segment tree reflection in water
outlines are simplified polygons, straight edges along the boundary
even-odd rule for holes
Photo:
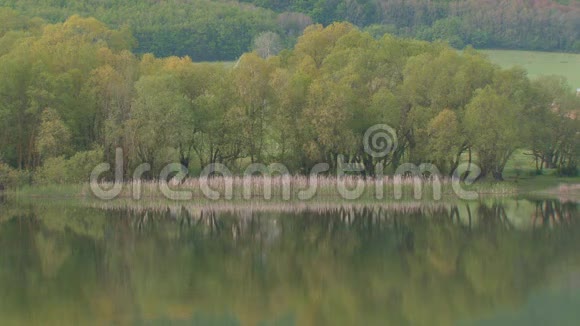
[[[501,309],[515,309],[523,304],[533,291],[544,286],[555,277],[553,270],[567,271],[580,268],[580,233],[578,204],[545,199],[473,203],[455,203],[431,205],[406,204],[371,206],[285,207],[265,210],[241,208],[209,209],[181,206],[149,208],[110,207],[106,209],[88,208],[52,204],[27,206],[5,203],[0,212],[0,293],[0,323],[5,324],[122,324],[171,322],[257,325],[264,322],[301,325],[406,324],[421,325],[452,324],[458,321],[483,318]]]

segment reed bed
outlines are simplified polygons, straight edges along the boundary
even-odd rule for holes
[[[17,197],[44,198],[72,198],[87,197],[88,185],[78,184],[51,184],[49,185],[30,185],[18,188],[10,189],[6,190],[5,195],[10,198]]]
[[[121,191],[113,198],[118,199],[130,199],[136,201],[193,201],[208,204],[214,202],[252,202],[257,203],[266,201],[283,202],[310,202],[339,201],[344,202],[423,201],[463,199],[454,191],[451,179],[409,178],[386,176],[382,178],[366,178],[354,176],[347,176],[340,178],[324,176],[313,178],[306,176],[293,176],[289,177],[277,176],[268,177],[252,176],[250,177],[211,177],[205,181],[198,178],[190,178],[180,182],[173,180],[169,182],[134,180],[122,184]],[[90,184],[41,185],[28,186],[4,192],[9,197],[92,199],[100,199],[91,189]],[[515,184],[481,182],[468,186],[462,185],[463,189],[477,193],[479,197],[488,196],[513,196],[519,192]],[[113,188],[114,183],[104,182],[97,186],[105,190]],[[217,197],[208,196],[208,189]],[[170,192],[162,190],[164,186]],[[360,191],[355,193],[358,186]]]
[[[197,178],[192,178],[179,182],[173,180],[164,185],[172,192],[162,191],[164,184],[158,181],[145,181],[137,180],[124,184],[117,198],[130,198],[138,200],[149,200],[162,198],[167,200],[182,201],[192,200],[204,202],[223,201],[301,201],[305,202],[331,200],[351,201],[368,200],[436,200],[454,198],[463,199],[453,188],[450,178],[439,179],[411,177],[407,178],[399,177],[367,178],[348,176],[342,178],[319,176],[313,179],[306,176],[294,176],[290,177],[276,176],[270,177],[252,176],[250,177],[214,177],[204,180]],[[477,183],[470,186],[462,186],[465,190],[475,192],[481,196],[487,195],[498,196],[508,196],[517,194],[517,189],[513,184],[505,183]],[[82,192],[82,196],[93,196],[89,188],[86,184]],[[104,183],[99,185],[105,190],[113,187],[113,183]]]

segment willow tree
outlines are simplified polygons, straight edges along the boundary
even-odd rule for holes
[[[467,106],[465,117],[466,132],[469,138],[471,145],[477,153],[479,165],[482,171],[481,178],[491,174],[495,180],[503,180],[503,170],[508,160],[513,153],[521,144],[518,115],[518,107],[505,96],[499,94],[490,86],[477,91],[475,96]]]
[[[131,118],[129,122],[129,129],[131,130],[132,142],[136,163],[148,162],[156,169],[171,158],[169,150],[178,148],[180,143],[190,141],[191,116],[190,112],[191,102],[180,93],[174,86],[176,82],[174,76],[166,74],[158,76],[143,76],[136,84],[136,97],[131,109]]]
[[[70,149],[70,145],[71,135],[68,127],[64,124],[56,110],[47,107],[42,113],[41,122],[38,137],[36,144],[38,153],[41,159],[45,159],[66,154]]]
[[[271,117],[271,105],[272,89],[269,83],[269,77],[273,68],[268,62],[253,53],[250,53],[243,56],[232,72],[232,78],[235,88],[237,98],[237,102],[243,110],[243,114],[240,118],[245,120],[248,124],[243,128],[241,136],[245,138],[247,145],[247,153],[250,158],[251,162],[256,162],[261,161],[266,143],[266,129]]]

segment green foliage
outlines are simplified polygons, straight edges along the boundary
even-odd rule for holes
[[[237,172],[247,163],[283,163],[294,173],[307,173],[315,163],[328,162],[332,173],[338,170],[337,160],[340,154],[349,162],[364,167],[364,175],[373,175],[379,162],[393,172],[403,163],[435,163],[445,174],[451,174],[461,161],[470,160],[480,165],[485,173],[501,180],[506,162],[517,148],[529,148],[541,163],[566,173],[578,165],[578,121],[574,118],[580,103],[563,79],[551,78],[531,82],[522,68],[501,69],[469,46],[461,53],[441,42],[431,43],[386,35],[378,38],[347,23],[335,23],[328,26],[314,25],[307,27],[292,50],[282,51],[279,55],[246,53],[235,64],[195,63],[188,57],[157,58],[150,53],[139,58],[129,52],[133,38],[123,30],[110,29],[95,19],[73,16],[63,23],[45,26],[41,34],[16,34],[13,44],[0,59],[0,153],[7,164],[20,170],[35,171],[38,183],[85,181],[89,171],[102,160],[114,165],[116,149],[122,148],[125,177],[132,178],[132,169],[143,163],[150,163],[155,176],[166,163],[177,162],[197,170],[211,163],[222,163]],[[362,142],[365,132],[375,124],[389,124],[399,140],[396,150],[378,159],[366,152]],[[442,24],[441,35],[445,35],[446,24]],[[448,21],[451,29],[458,22]],[[99,152],[91,152],[96,144]]]
[[[464,144],[461,140],[465,137],[462,132],[456,112],[446,109],[439,113],[436,117],[431,120],[427,129],[428,139],[428,152],[433,160],[442,172],[451,173],[455,170],[460,159],[459,155],[464,151]]]
[[[51,158],[66,154],[69,149],[70,139],[71,136],[69,131],[60,118],[55,110],[48,108],[42,112],[41,117],[40,130],[36,144],[38,153],[41,158]]]
[[[503,170],[507,161],[513,152],[517,149],[519,136],[517,128],[517,114],[513,105],[507,97],[498,94],[489,86],[481,90],[478,90],[475,96],[466,109],[465,121],[469,139],[471,144],[478,154],[479,158],[479,164],[482,170],[482,177],[484,177],[491,172],[496,179],[501,179]]]
[[[66,152],[61,146],[68,147],[69,130],[73,150],[85,149],[95,142],[98,135],[91,131],[98,116],[94,109],[93,102],[85,90],[85,84],[90,81],[87,77],[97,68],[113,58],[123,58],[126,49],[130,46],[132,38],[121,30],[110,30],[103,24],[95,19],[73,16],[63,23],[45,26],[40,34],[23,34],[13,44],[9,51],[0,57],[0,121],[1,129],[0,152],[8,163],[16,167],[31,169],[37,166],[41,160],[39,150],[52,152],[44,154],[55,155]],[[44,118],[42,113],[46,108],[50,108],[49,115]],[[41,137],[39,149],[37,137]]]
[[[329,24],[336,21],[348,21],[358,26],[367,27],[374,35],[378,32],[385,32],[427,40],[442,40],[457,48],[462,48],[468,44],[481,48],[511,48],[538,50],[555,50],[578,51],[580,5],[579,1],[556,1],[552,0],[531,2],[527,1],[496,0],[488,1],[456,0],[445,0],[431,1],[425,0],[411,1],[389,0],[353,1],[341,0],[323,1],[319,0],[305,1],[299,0],[283,1],[243,0],[279,12],[294,11],[304,13],[313,18],[315,23]]]
[[[0,160],[0,184],[5,188],[16,188],[28,185],[31,183],[31,173],[28,171],[15,169]]]
[[[41,185],[60,184],[76,184],[88,182],[91,171],[99,164],[103,162],[103,153],[102,149],[94,149],[94,150],[78,152],[68,159],[62,156],[48,158],[40,168],[34,173],[34,182]]]
[[[92,150],[78,152],[76,153],[68,159],[65,165],[66,169],[66,183],[85,183],[89,178],[90,174],[95,167],[99,164],[103,163],[103,151],[100,147]]]
[[[313,23],[318,23],[327,26],[335,22],[346,21],[362,28],[366,27],[376,38],[387,33],[427,40],[442,40],[457,48],[470,44],[478,48],[495,48],[561,51],[580,51],[578,40],[579,36],[580,6],[578,1],[566,2],[550,0],[533,2],[504,0],[478,1],[468,0],[412,1],[390,0],[305,0],[277,1],[249,0],[233,1],[198,0],[152,1],[129,0],[125,1],[105,0],[50,1],[14,0],[0,0],[0,7],[8,7],[0,12],[0,21],[4,22],[0,30],[0,37],[8,30],[39,29],[39,19],[25,19],[14,11],[18,11],[29,17],[39,17],[52,23],[62,22],[72,15],[92,16],[127,34],[132,33],[137,40],[130,43],[138,54],[151,53],[161,57],[174,56],[188,56],[197,61],[235,60],[244,53],[252,49],[253,41],[266,31],[273,31],[281,36],[281,43],[290,48],[305,27]]]
[[[432,41],[440,40],[448,42],[452,47],[460,49],[464,47],[465,34],[463,34],[465,30],[465,26],[463,26],[463,22],[457,17],[452,17],[448,18],[442,19],[436,21],[431,28],[428,28],[422,31],[420,38]],[[482,41],[478,40],[476,45],[482,45]]]
[[[67,182],[68,176],[67,161],[63,155],[58,157],[53,157],[46,160],[45,161],[42,167],[37,170],[35,174],[35,182],[39,184],[63,184]]]
[[[276,16],[273,12],[251,6],[241,6],[233,3],[205,0],[183,1],[141,1],[137,0],[119,1],[82,0],[78,1],[48,1],[40,4],[36,1],[24,0],[15,1],[3,0],[0,5],[12,8],[32,17],[41,17],[53,23],[65,21],[68,17],[77,14],[84,16],[92,16],[126,33],[132,33],[138,41],[130,43],[137,53],[151,53],[164,57],[172,55],[189,56],[197,60],[233,60],[250,49],[255,36],[264,31],[277,30]]]

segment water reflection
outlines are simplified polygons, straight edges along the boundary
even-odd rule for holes
[[[580,233],[578,204],[553,201],[529,200],[510,201],[427,205],[409,204],[374,206],[334,206],[304,207],[269,210],[228,207],[210,209],[180,206],[150,208],[112,207],[105,209],[76,207],[68,205],[28,205],[5,203],[0,209],[0,324],[168,324],[271,325],[447,325],[461,321],[486,319],[499,311],[520,309],[537,289],[543,288],[573,269],[580,272]]]

